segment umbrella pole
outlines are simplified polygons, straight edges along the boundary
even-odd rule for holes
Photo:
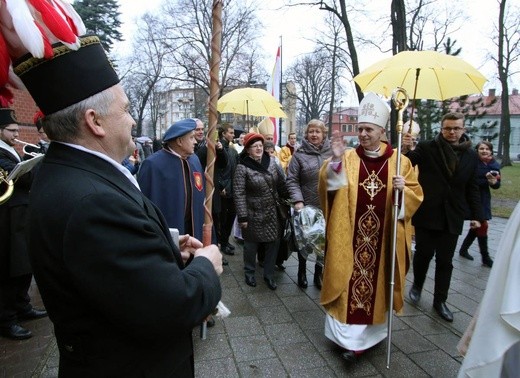
[[[412,125],[414,112],[415,106],[416,95],[418,83],[418,81],[420,73],[421,68],[417,68],[416,71],[416,78],[414,87],[414,91],[412,101],[412,108],[410,116],[410,125]],[[400,151],[400,150],[401,149],[397,150]]]
[[[394,188],[394,201],[392,242],[391,261],[389,292],[389,305],[387,329],[387,357],[386,361],[388,370],[390,367],[391,344],[392,336],[393,312],[395,277],[395,266],[397,243],[397,231],[399,208],[399,190]],[[392,98],[395,106],[398,112],[397,131],[397,135],[398,143],[396,153],[397,151],[397,156],[396,175],[400,175],[401,155],[401,140],[403,125],[403,113],[408,105],[408,96],[406,92],[403,88],[398,88],[393,91]],[[399,94],[405,95],[403,100],[398,99]]]

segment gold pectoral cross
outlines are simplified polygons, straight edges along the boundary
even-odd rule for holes
[[[370,175],[361,183],[358,185],[362,186],[370,197],[371,202],[375,196],[384,188],[387,186],[379,179],[379,178],[375,173],[375,171],[372,171]]]

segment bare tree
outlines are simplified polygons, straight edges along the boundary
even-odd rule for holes
[[[307,1],[297,0],[287,0],[287,6],[307,6],[314,7],[319,6],[320,11],[321,10],[327,11],[339,20],[343,26],[347,48],[346,50],[350,58],[350,70],[353,77],[360,73],[359,67],[359,63],[354,34],[349,18],[349,14],[356,12],[356,9],[359,9],[358,4],[348,5],[346,0],[325,0],[315,1],[311,0]],[[363,93],[357,84],[355,84],[357,96],[360,102],[363,98]]]
[[[511,131],[509,101],[509,91],[508,82],[511,76],[518,72],[513,72],[513,64],[519,60],[520,56],[520,9],[506,6],[506,0],[498,0],[499,8],[499,14],[497,30],[498,36],[496,42],[498,49],[498,56],[495,60],[497,64],[499,79],[502,87],[501,102],[501,118],[499,134],[498,155],[502,157],[502,166],[508,166],[512,165],[510,157],[510,137]]]
[[[166,26],[166,32],[164,36],[165,43],[171,51],[171,66],[178,68],[178,74],[171,78],[180,82],[188,83],[202,89],[209,95],[209,71],[211,52],[211,18],[212,0],[179,0],[164,3],[163,20]],[[249,1],[229,2],[223,9],[223,19],[220,88],[222,94],[227,87],[245,85],[252,81],[264,81],[267,74],[260,64],[262,58],[254,47],[260,35],[261,23],[257,18],[255,5]]]
[[[294,82],[298,90],[296,96],[299,109],[304,114],[305,123],[314,118],[320,119],[324,114],[331,100],[333,81],[331,73],[331,57],[323,51],[316,51],[297,60],[287,71],[287,78]]]
[[[440,51],[442,47],[446,45],[447,39],[461,28],[463,22],[468,20],[462,11],[461,6],[453,2],[441,6],[437,0],[413,0],[408,3],[408,39],[407,46],[409,50],[429,50]],[[458,55],[459,51],[451,51],[451,55]]]
[[[336,103],[336,99],[341,97],[343,90],[340,83],[340,79],[343,71],[348,70],[349,62],[349,57],[347,52],[341,47],[344,43],[345,40],[343,36],[344,31],[342,25],[337,18],[331,15],[324,20],[327,28],[326,30],[319,32],[316,43],[317,47],[317,51],[322,52],[329,57],[331,77],[331,91],[328,115],[329,136],[332,130],[332,125],[334,109]]]
[[[144,14],[139,21],[139,27],[133,43],[133,53],[128,63],[128,72],[123,76],[122,81],[124,87],[131,101],[132,107],[131,111],[137,124],[137,135],[141,135],[143,128],[143,122],[149,110],[149,115],[156,115],[153,119],[157,120],[157,109],[153,108],[158,106],[156,101],[149,101],[155,99],[154,95],[158,88],[159,83],[163,80],[165,58],[168,52],[162,42],[164,32],[157,17],[150,14]]]

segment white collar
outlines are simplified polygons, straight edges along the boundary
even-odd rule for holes
[[[126,176],[134,186],[135,186],[140,190],[139,184],[138,183],[134,176],[130,173],[128,169],[121,164],[121,162],[117,162],[108,156],[100,152],[88,149],[83,146],[70,143],[58,142],[53,141],[53,143],[60,143],[66,145],[70,147],[96,156],[110,163]]]

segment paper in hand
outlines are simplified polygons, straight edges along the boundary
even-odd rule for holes
[[[8,183],[10,180],[17,181],[15,180],[31,170],[36,164],[38,164],[45,155],[41,154],[37,156],[25,161],[23,161],[17,164],[14,169],[10,172],[7,178]]]

